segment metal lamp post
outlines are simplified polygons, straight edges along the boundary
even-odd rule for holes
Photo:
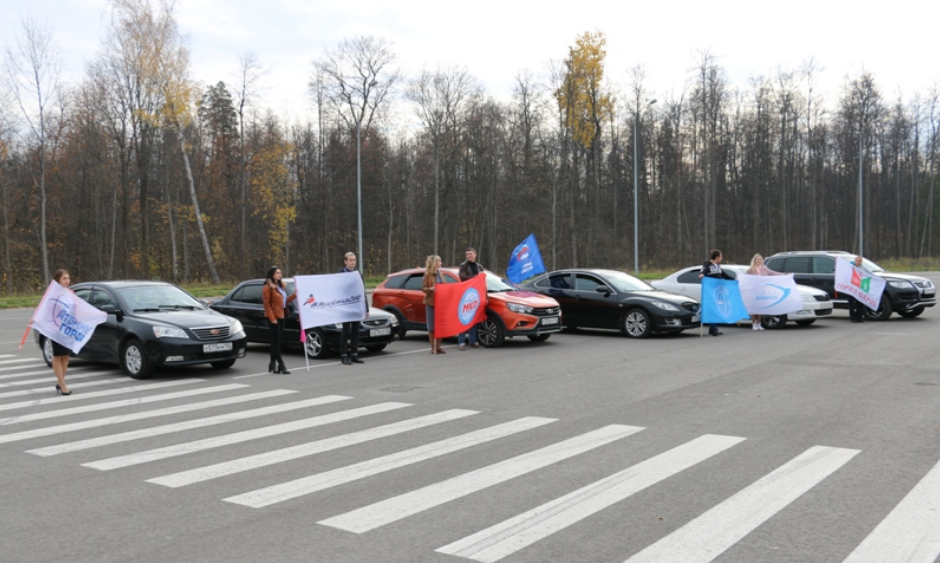
[[[634,173],[634,272],[639,274],[639,267],[638,222],[638,125],[640,113],[638,102],[634,123],[634,161],[633,165]],[[656,98],[647,103],[645,107],[648,108],[657,102]]]
[[[360,271],[364,276],[364,267],[362,223],[362,206],[361,183],[361,125],[365,109],[365,101],[368,95],[368,89],[363,92],[364,102],[357,120],[357,214],[358,236],[358,248],[357,263]],[[378,85],[378,81],[374,81],[369,84],[368,88],[370,89]]]

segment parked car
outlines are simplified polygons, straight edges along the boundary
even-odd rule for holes
[[[864,259],[862,267],[887,281],[878,311],[864,309],[866,318],[873,320],[887,320],[894,311],[904,318],[913,318],[923,313],[925,309],[936,305],[936,288],[929,279],[913,275],[888,272],[870,260]],[[837,295],[835,288],[835,274],[836,258],[843,258],[851,262],[856,255],[841,251],[801,251],[777,253],[765,259],[765,264],[774,271],[793,273],[797,283],[814,287],[827,292],[836,308],[847,309],[848,303],[844,295]]]
[[[546,273],[520,286],[532,291],[553,297],[560,304],[563,316],[564,326],[570,329],[581,328],[603,328],[618,329],[630,337],[642,338],[657,333],[678,333],[684,330],[700,326],[698,301],[671,293],[657,290],[641,280],[620,271],[597,269],[568,269]]]
[[[158,367],[202,364],[207,363],[218,369],[229,368],[246,353],[246,336],[241,323],[237,320],[206,308],[201,302],[182,289],[169,283],[148,281],[82,282],[71,287],[75,295],[107,314],[107,320],[96,327],[91,337],[76,357],[118,364],[134,379],[146,379]],[[47,364],[51,366],[53,357],[52,342],[34,330],[35,337]]]
[[[561,330],[561,316],[558,301],[527,291],[521,291],[519,287],[491,272],[486,271],[487,295],[486,320],[478,325],[477,340],[486,347],[500,347],[506,338],[525,336],[533,341],[539,342],[547,340],[551,334]],[[399,334],[403,337],[407,330],[427,330],[425,308],[423,304],[422,280],[425,269],[415,268],[392,273],[377,286],[373,295],[373,306],[381,308],[399,318]],[[443,283],[459,283],[458,268],[441,268]]]
[[[761,323],[765,328],[772,329],[784,328],[787,322],[791,321],[801,326],[811,325],[819,318],[831,316],[833,311],[833,305],[827,293],[821,290],[808,286],[797,284],[803,306],[802,310],[785,315],[762,315]],[[701,265],[682,269],[662,279],[651,283],[653,287],[693,298],[701,301],[701,280],[699,276]],[[731,265],[721,264],[722,269],[732,277],[746,272],[749,267],[741,265]]]
[[[263,279],[254,279],[240,283],[224,297],[213,302],[210,308],[239,320],[243,325],[249,342],[270,343],[270,332],[264,310],[262,298]],[[342,324],[336,324],[312,328],[306,331],[304,343],[300,339],[300,325],[296,300],[289,304],[285,319],[285,324],[282,335],[282,343],[288,345],[305,346],[307,355],[316,359],[321,359],[340,348]],[[361,323],[359,335],[359,347],[364,348],[370,352],[380,352],[399,337],[398,322],[395,316],[370,306],[368,317]],[[294,293],[294,284],[292,278],[284,278],[288,293]]]

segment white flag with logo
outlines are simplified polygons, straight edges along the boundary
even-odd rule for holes
[[[801,296],[792,275],[778,276],[761,276],[745,274],[739,274],[737,278],[742,299],[749,314],[754,315],[782,315],[802,310],[803,306]]]
[[[877,310],[880,305],[880,301],[887,282],[882,278],[874,275],[863,268],[857,267],[852,263],[842,258],[837,258],[835,272],[835,292],[851,295],[871,310]]]
[[[295,276],[294,281],[297,293],[297,300],[301,326],[303,331],[315,327],[347,322],[360,321],[366,318],[367,314],[366,294],[362,279],[358,272],[344,272],[335,274]]]
[[[78,354],[91,337],[96,326],[106,321],[107,314],[95,308],[53,280],[49,285],[33,316],[31,327],[46,337]]]

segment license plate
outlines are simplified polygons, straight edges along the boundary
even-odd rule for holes
[[[932,296],[935,294],[935,290],[933,289],[926,289],[923,291],[923,295],[926,296]]]
[[[370,336],[373,337],[382,336],[386,336],[391,334],[391,328],[379,328],[375,329],[370,329]]]
[[[233,349],[233,343],[229,342],[222,343],[206,344],[203,347],[203,352],[208,353],[230,351]]]
[[[557,325],[559,321],[559,317],[547,317],[542,319],[542,325]]]
[[[700,316],[698,315],[694,315],[692,318],[691,322],[693,323],[701,321],[700,320]]]

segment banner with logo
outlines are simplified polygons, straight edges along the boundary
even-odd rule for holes
[[[701,322],[705,324],[733,324],[741,320],[749,319],[749,315],[742,300],[739,286],[737,281],[718,278],[704,277],[702,281],[701,302],[702,313]]]
[[[745,274],[739,274],[737,279],[742,300],[747,311],[752,315],[783,315],[803,309],[801,295],[793,278],[792,274],[783,276],[761,276]]]
[[[862,268],[857,267],[852,263],[842,258],[837,258],[835,272],[835,292],[851,295],[871,310],[875,310],[879,308],[882,295],[886,285],[886,281]]]
[[[486,319],[485,309],[487,304],[486,275],[478,275],[464,282],[453,284],[437,284],[435,292],[435,338],[444,338],[457,335],[466,332],[469,328]]]
[[[368,309],[366,299],[366,294],[362,279],[358,272],[343,272],[334,274],[295,276],[294,281],[297,293],[296,302],[300,317],[301,331],[301,340],[304,340],[305,331],[310,328],[346,322],[360,321],[366,318]]]
[[[107,313],[101,311],[76,296],[69,290],[53,280],[48,287],[33,316],[31,323],[32,328],[48,338],[78,354],[91,337],[96,327],[107,320]]]
[[[506,272],[507,279],[514,283],[518,283],[533,276],[546,272],[542,258],[534,234],[530,234],[526,239],[513,250],[509,262]]]

